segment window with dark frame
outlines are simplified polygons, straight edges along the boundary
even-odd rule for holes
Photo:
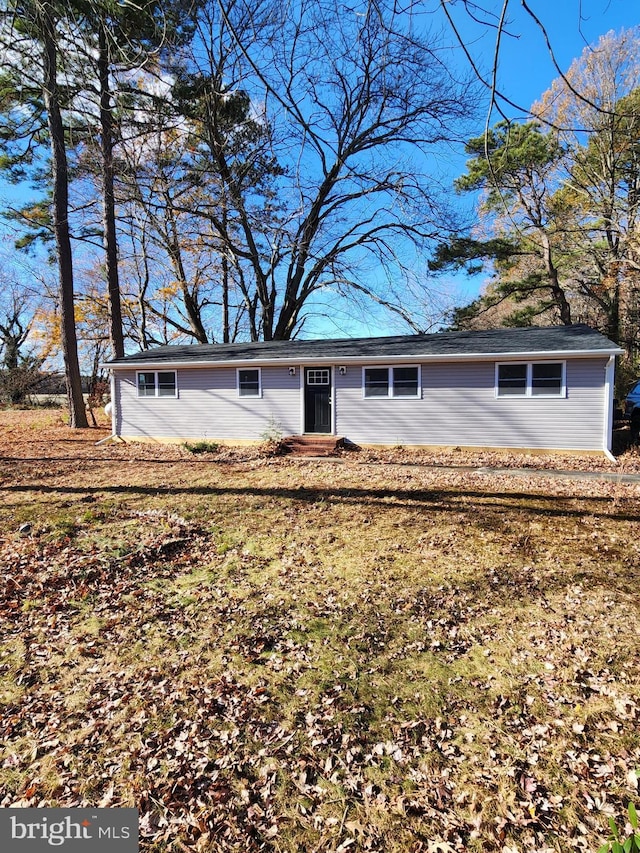
[[[260,385],[260,371],[257,367],[256,369],[242,369],[238,370],[238,390],[239,396],[246,397],[259,397],[261,392]]]

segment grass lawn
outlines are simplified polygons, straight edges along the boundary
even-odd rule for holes
[[[611,814],[623,824],[628,802],[637,800],[640,763],[640,627],[638,594],[640,486],[553,478],[550,472],[523,477],[434,468],[424,464],[385,464],[384,457],[352,455],[338,462],[269,458],[253,452],[192,455],[181,447],[94,446],[107,429],[73,432],[62,425],[60,413],[2,412],[0,416],[0,806],[136,806],[140,811],[141,851],[156,851],[525,851],[596,850],[606,836]]]

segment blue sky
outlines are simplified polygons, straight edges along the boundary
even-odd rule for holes
[[[559,66],[565,72],[573,59],[579,56],[587,45],[595,43],[604,33],[640,25],[640,0],[528,0],[528,6],[544,25]],[[510,0],[507,7],[506,30],[500,45],[499,82],[508,97],[527,108],[544,92],[558,75],[553,65],[543,33],[523,8],[520,0]],[[454,0],[448,7],[454,20],[461,26],[470,53],[486,70],[491,68],[495,46],[495,31],[472,23],[459,0]],[[479,4],[499,14],[504,3],[493,0],[483,3],[479,0]],[[515,117],[516,111],[508,109]]]

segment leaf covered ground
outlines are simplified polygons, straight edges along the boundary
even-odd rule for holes
[[[0,806],[131,805],[140,809],[142,851],[595,851],[607,833],[609,815],[623,823],[628,801],[637,799],[640,764],[640,626],[638,596],[640,485],[555,477],[551,470],[518,477],[472,470],[473,464],[507,466],[515,461],[494,455],[350,454],[337,462],[273,458],[260,451],[227,451],[195,457],[180,447],[94,445],[108,430],[70,431],[57,413],[4,412],[0,414]],[[560,467],[613,468],[608,462],[563,459]],[[531,457],[527,466],[548,467],[549,458]],[[625,455],[624,470],[635,470],[634,453]]]

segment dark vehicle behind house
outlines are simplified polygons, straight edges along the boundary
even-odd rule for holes
[[[625,399],[625,415],[629,420],[632,440],[637,442],[640,437],[640,380],[635,382],[629,391]]]

